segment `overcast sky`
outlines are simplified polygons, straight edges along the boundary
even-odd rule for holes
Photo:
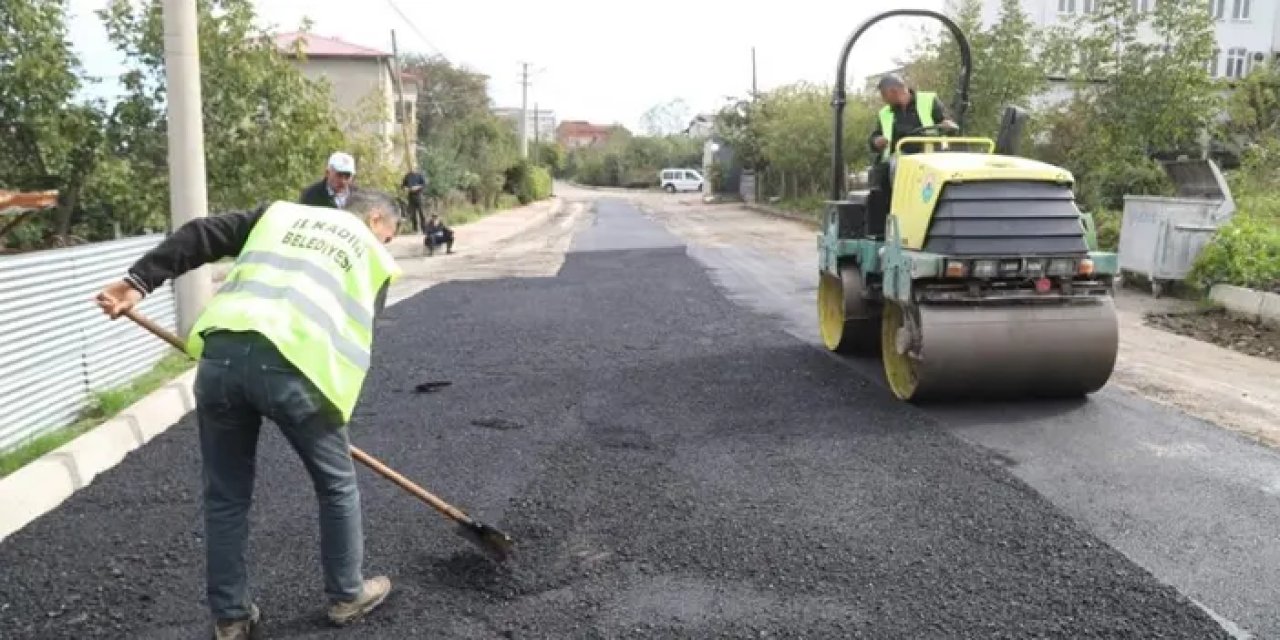
[[[656,104],[682,97],[694,112],[715,110],[727,96],[743,96],[751,89],[751,46],[756,46],[760,90],[800,81],[830,83],[842,42],[864,18],[890,4],[824,0],[788,0],[784,2],[743,2],[739,0],[697,0],[690,2],[604,2],[597,0],[480,0],[441,2],[417,0],[256,0],[261,20],[282,30],[294,30],[305,15],[313,20],[312,33],[338,37],[357,44],[390,50],[390,30],[395,29],[401,52],[440,52],[452,61],[490,76],[490,92],[497,106],[520,106],[520,62],[529,61],[534,72],[529,102],[554,111],[558,119],[579,119],[637,127],[643,111]],[[70,37],[90,74],[112,79],[120,74],[120,57],[107,45],[105,31],[94,12],[110,0],[71,0]],[[877,24],[859,43],[851,57],[850,72],[855,78],[882,71],[908,49],[909,30],[928,22],[910,18],[897,18]],[[940,9],[944,0],[893,0],[900,7]],[[114,93],[113,84],[94,90],[95,95]]]

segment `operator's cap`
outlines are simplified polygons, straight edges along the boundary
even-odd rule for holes
[[[351,155],[344,152],[334,152],[329,158],[328,163],[328,167],[338,173],[344,173],[355,174],[355,163],[354,159]]]
[[[885,74],[881,77],[878,83],[877,88],[878,91],[883,91],[888,88],[897,87],[906,87],[906,83],[902,76],[896,73],[890,73]]]

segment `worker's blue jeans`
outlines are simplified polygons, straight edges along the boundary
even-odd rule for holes
[[[349,449],[348,434],[340,415],[307,378],[291,365],[268,340],[256,333],[215,332],[207,336],[194,385],[203,469],[206,540],[207,597],[215,619],[243,619],[250,614],[245,561],[249,513],[255,473],[255,456],[262,417],[275,423],[302,461],[311,478],[319,503],[320,536],[325,592],[331,600],[353,601],[362,589],[363,536],[357,480]]]

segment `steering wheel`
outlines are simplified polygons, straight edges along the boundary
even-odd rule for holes
[[[934,124],[917,128],[909,133],[907,137],[926,136],[934,135],[941,136],[945,136],[959,132],[959,127],[952,127],[939,124]]]

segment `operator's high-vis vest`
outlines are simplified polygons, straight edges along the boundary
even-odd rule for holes
[[[211,329],[260,332],[332,402],[346,422],[350,419],[370,364],[376,298],[383,284],[402,273],[391,254],[360,218],[343,211],[282,202],[272,204],[258,221],[225,281],[198,319],[188,338],[188,352],[198,359],[205,345],[201,334]]]
[[[933,119],[933,110],[937,94],[932,92],[916,92],[916,104],[917,112],[922,127],[928,127],[936,124]],[[879,112],[879,118],[882,134],[888,141],[882,153],[882,159],[886,160],[890,157],[893,146],[893,127],[895,119],[893,111],[889,105],[885,105]]]

